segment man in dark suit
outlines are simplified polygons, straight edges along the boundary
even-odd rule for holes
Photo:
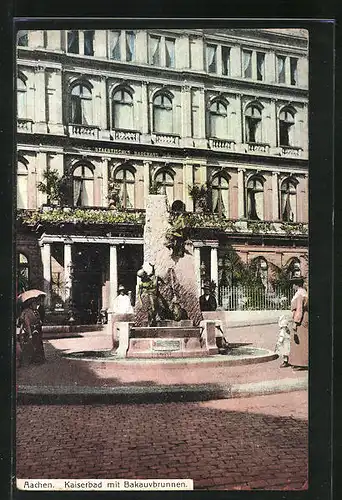
[[[217,302],[215,296],[211,293],[209,284],[204,284],[203,289],[204,294],[199,297],[199,299],[200,307],[201,311],[215,311],[217,308]]]

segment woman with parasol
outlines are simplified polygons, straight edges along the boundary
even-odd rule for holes
[[[42,338],[42,319],[39,311],[40,299],[41,297],[45,296],[45,293],[38,290],[30,290],[22,293],[19,297],[22,311],[20,315],[19,322],[20,329],[19,334],[19,340],[21,348],[21,360],[22,364],[39,363],[45,362],[45,356]]]

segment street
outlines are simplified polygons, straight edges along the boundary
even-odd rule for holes
[[[192,403],[145,404],[137,405],[77,405],[17,406],[17,478],[123,478],[127,479],[146,478],[193,478],[195,489],[223,490],[238,489],[305,489],[307,476],[307,448],[308,444],[307,395],[305,391],[244,398]]]

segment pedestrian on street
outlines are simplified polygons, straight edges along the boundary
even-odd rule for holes
[[[38,307],[38,300],[34,298],[26,301],[23,305],[23,309],[21,313],[19,322],[20,328],[19,336],[21,349],[21,360],[23,365],[34,363],[40,364],[45,362],[45,356],[42,338],[42,323]]]
[[[130,297],[126,294],[126,290],[124,286],[120,285],[118,288],[118,296],[114,299],[113,308],[113,312],[116,314],[133,314],[134,312],[131,302]]]
[[[308,368],[308,293],[304,286],[304,279],[302,276],[298,276],[291,279],[295,293],[291,302],[291,307],[293,322],[293,331],[291,335],[289,363],[293,368],[295,370],[304,370]]]
[[[290,367],[289,361],[290,347],[291,335],[289,323],[289,318],[284,315],[281,315],[278,322],[279,328],[279,334],[275,349],[275,352],[281,355],[282,361],[280,368]]]

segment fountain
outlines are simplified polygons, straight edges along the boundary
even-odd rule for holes
[[[156,359],[195,358],[204,359],[221,357],[216,342],[216,336],[219,323],[213,319],[204,319],[199,306],[198,291],[192,241],[187,239],[182,227],[173,226],[169,221],[166,195],[149,195],[146,208],[146,219],[144,231],[144,260],[142,268],[137,273],[138,281],[134,315],[121,315],[113,318],[113,324],[110,328],[113,341],[111,350],[70,353],[66,356],[78,359],[107,360],[116,360],[133,358],[140,359]],[[224,358],[232,360],[230,364],[240,364],[240,358],[246,358],[246,363],[265,361],[278,357],[273,353],[260,349],[233,346]]]

